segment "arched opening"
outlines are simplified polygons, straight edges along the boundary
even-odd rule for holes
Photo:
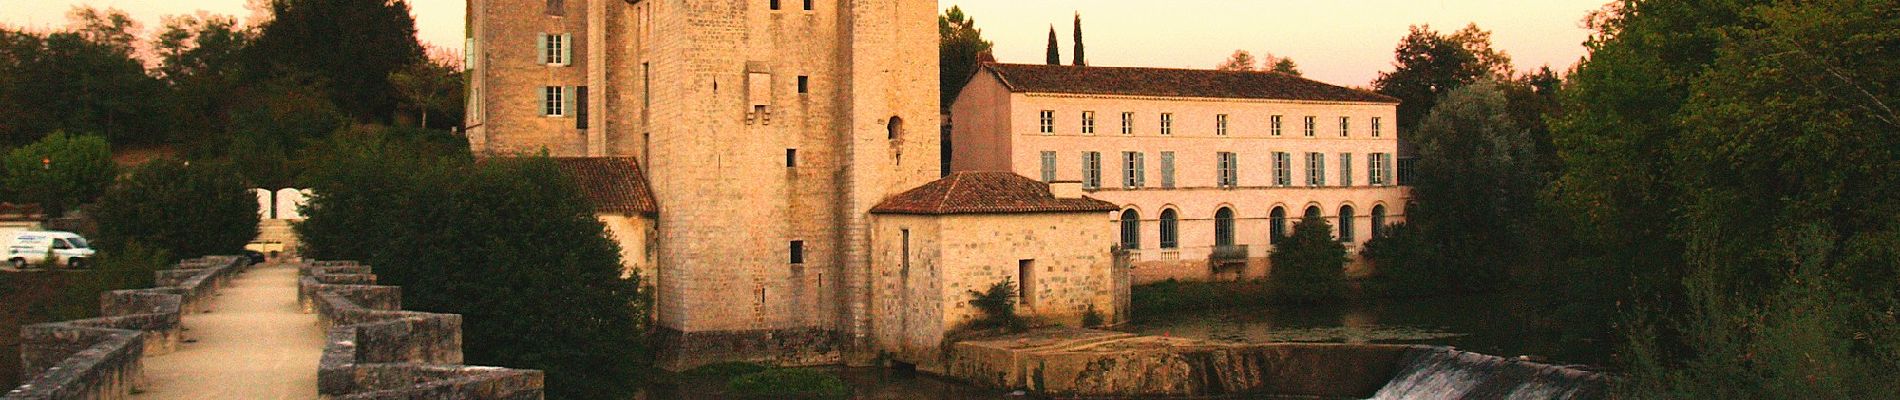
[[[1350,242],[1354,241],[1355,209],[1350,205],[1342,205],[1339,210],[1339,216],[1338,239],[1342,242]]]
[[[1165,209],[1160,216],[1160,247],[1164,249],[1175,249],[1179,247],[1178,238],[1178,216],[1175,210],[1171,209]]]
[[[897,140],[901,138],[903,134],[903,121],[900,117],[894,116],[887,121],[887,139],[893,140]]]
[[[1372,209],[1371,220],[1371,234],[1373,239],[1384,237],[1386,233],[1386,210],[1385,205],[1377,205]]]
[[[1135,250],[1140,248],[1140,216],[1139,212],[1133,209],[1129,209],[1122,212],[1120,217],[1121,229],[1121,245],[1124,250]]]
[[[1218,210],[1215,217],[1216,227],[1215,226],[1216,245],[1222,247],[1235,246],[1235,230],[1234,213],[1232,209],[1224,207]]]
[[[1310,219],[1318,219],[1323,218],[1323,213],[1318,205],[1314,205],[1306,208],[1304,213],[1303,218]]]
[[[1278,245],[1286,235],[1286,220],[1287,214],[1284,207],[1275,206],[1270,213],[1270,244]]]

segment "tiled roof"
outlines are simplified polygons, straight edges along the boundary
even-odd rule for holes
[[[652,214],[658,212],[656,203],[637,161],[633,158],[615,157],[599,158],[554,158],[556,162],[565,173],[578,184],[585,196],[594,204],[597,213]]]
[[[1049,185],[1009,172],[959,172],[892,197],[873,208],[870,212],[884,214],[920,214],[924,215],[1077,212],[1105,212],[1119,209],[1114,204],[1086,197],[1067,199],[1056,198],[1051,192]]]
[[[1366,91],[1337,86],[1279,72],[1232,71],[1151,68],[1075,66],[989,63],[984,69],[995,74],[1011,92],[1181,97],[1256,99],[1351,102],[1398,104],[1399,99]]]

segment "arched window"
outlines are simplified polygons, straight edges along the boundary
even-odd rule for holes
[[[1275,206],[1272,210],[1270,216],[1270,243],[1276,245],[1280,243],[1286,235],[1286,211],[1284,207]]]
[[[1385,236],[1386,222],[1386,209],[1384,205],[1375,205],[1372,211],[1371,218],[1372,225],[1371,230],[1372,238],[1379,238]]]
[[[1165,209],[1160,216],[1160,247],[1164,249],[1174,249],[1179,247],[1178,238],[1178,216],[1175,210],[1171,209]]]
[[[1314,206],[1310,206],[1305,210],[1303,218],[1310,219],[1316,219],[1323,218],[1323,213],[1319,207],[1316,205]]]
[[[896,140],[902,137],[903,131],[903,120],[899,117],[893,116],[888,120],[887,129],[888,139],[892,140]]]
[[[1235,231],[1234,212],[1229,208],[1223,207],[1217,211],[1215,218],[1216,225],[1215,229],[1216,241],[1217,246],[1235,246]]]
[[[1132,208],[1121,213],[1120,221],[1121,225],[1121,244],[1123,249],[1134,250],[1140,248],[1140,213]]]
[[[1349,205],[1342,205],[1339,211],[1339,216],[1338,239],[1343,242],[1350,242],[1354,241],[1355,209]]]

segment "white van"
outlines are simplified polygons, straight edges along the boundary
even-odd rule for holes
[[[9,266],[18,269],[47,264],[51,256],[50,264],[74,268],[84,268],[96,252],[86,240],[75,233],[59,231],[17,231],[0,238],[0,244],[4,244],[4,258]]]

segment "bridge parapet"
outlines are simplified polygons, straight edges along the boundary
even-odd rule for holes
[[[251,266],[244,257],[216,256],[182,261],[173,269],[156,272],[157,288],[112,291],[100,295],[102,317],[31,325],[21,328],[21,348],[23,384],[0,398],[7,400],[93,398],[126,398],[142,381],[143,356],[169,353],[176,350],[181,338],[182,313],[200,310],[209,298],[232,277]]]
[[[299,299],[306,311],[318,314],[320,323],[326,328],[326,344],[318,372],[319,396],[335,399],[389,399],[432,398],[538,400],[543,398],[544,373],[540,371],[462,365],[460,315],[430,313],[401,310],[401,291],[399,287],[375,285],[375,276],[370,268],[353,262],[317,261],[300,265]]]

